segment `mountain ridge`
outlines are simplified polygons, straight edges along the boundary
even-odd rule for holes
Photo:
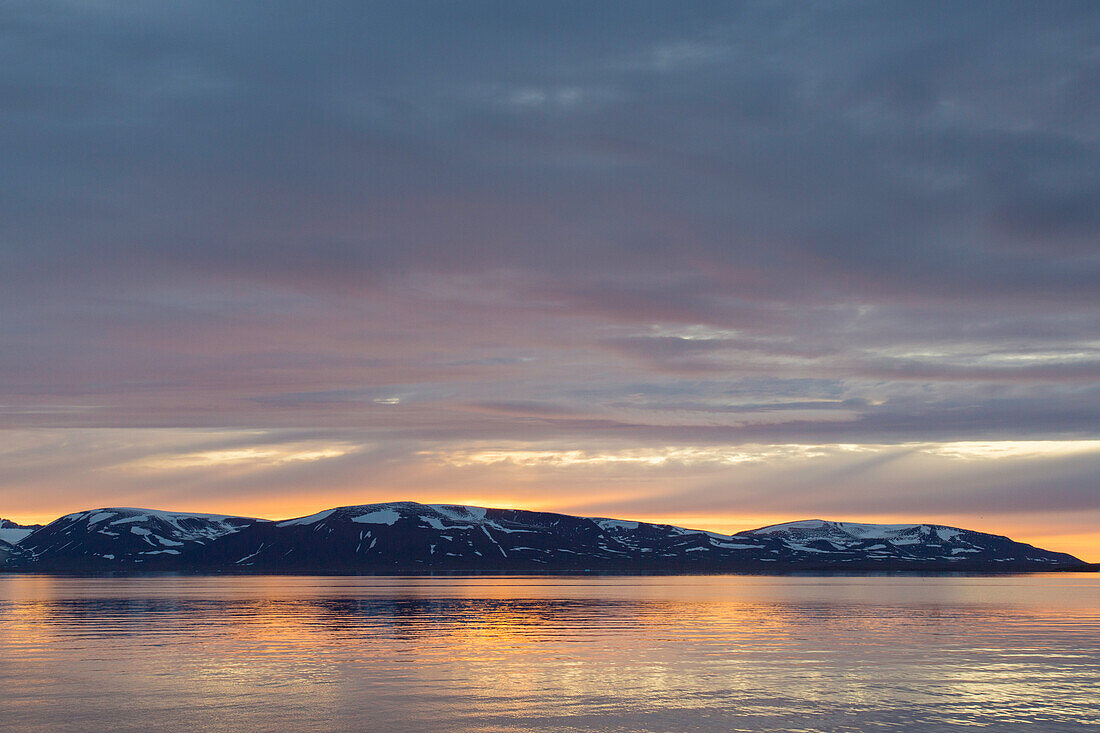
[[[995,571],[1087,569],[1091,566],[1072,555],[1042,549],[1001,536],[937,524],[872,524],[814,519],[782,523],[727,535],[664,524],[523,510],[409,502],[391,502],[337,507],[301,517],[279,520],[134,508],[107,507],[68,514],[0,549],[0,570],[65,572],[108,571],[412,573],[455,572],[591,572],[638,573],[854,571],[880,570]]]

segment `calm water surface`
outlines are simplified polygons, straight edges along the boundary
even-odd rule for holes
[[[989,731],[1100,731],[1100,578],[1095,573],[1000,577],[516,577],[502,578],[190,577],[92,578],[0,575],[0,729],[16,731],[878,731],[953,731],[980,727]]]

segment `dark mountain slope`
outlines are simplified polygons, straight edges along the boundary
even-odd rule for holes
[[[217,539],[264,520],[217,515],[193,514],[129,508],[104,508],[67,515],[35,531],[20,542],[12,561],[20,566],[43,570],[81,570],[152,569],[189,567],[201,558],[204,548]]]
[[[1085,564],[1070,555],[1047,551],[1000,536],[931,524],[877,525],[807,520],[726,535],[657,524],[517,510],[399,502],[335,508],[305,517],[276,522],[248,518],[177,513],[140,509],[102,509],[68,515],[34,532],[17,545],[0,548],[8,557],[5,569],[55,571],[166,570],[195,571],[388,573],[425,572],[786,572],[828,570],[961,570],[994,571],[1086,568]]]

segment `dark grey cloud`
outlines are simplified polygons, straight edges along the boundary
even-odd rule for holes
[[[7,3],[0,14],[0,425],[12,427],[359,427],[394,440],[541,439],[732,442],[1094,435],[1100,422],[1100,276],[1100,121],[1095,90],[1100,73],[1100,11],[1094,3],[413,3],[90,4],[47,1]]]

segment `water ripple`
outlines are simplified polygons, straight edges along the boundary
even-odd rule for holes
[[[88,578],[0,575],[0,725],[23,731],[151,730],[391,731],[950,731],[967,729],[1049,731],[1100,731],[1100,583],[1095,575],[1006,577],[748,578],[401,578],[203,577]]]

